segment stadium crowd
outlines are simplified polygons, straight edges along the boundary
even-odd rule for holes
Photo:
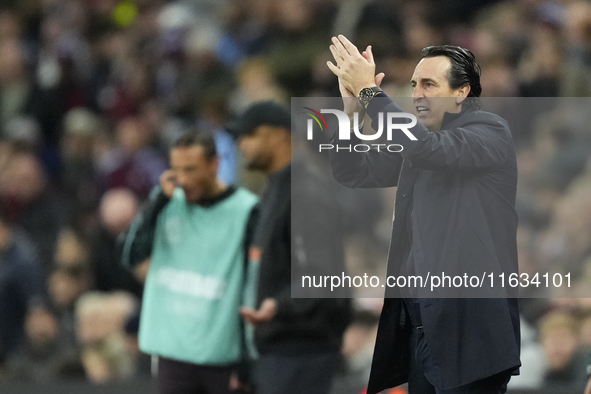
[[[168,165],[167,152],[173,141],[188,129],[198,129],[214,135],[221,160],[219,176],[227,184],[238,183],[260,193],[265,179],[243,169],[236,144],[224,127],[255,101],[270,99],[289,104],[290,97],[339,97],[336,79],[326,66],[332,34],[343,33],[361,47],[371,44],[380,71],[387,73],[382,86],[391,97],[411,95],[409,79],[423,46],[451,43],[471,49],[481,65],[484,97],[577,97],[566,110],[540,112],[531,123],[513,131],[518,154],[519,259],[522,272],[542,272],[557,266],[573,275],[575,286],[563,293],[550,292],[522,300],[522,375],[511,380],[510,388],[540,389],[585,387],[587,355],[591,349],[591,303],[584,295],[591,285],[591,133],[589,113],[591,90],[591,2],[581,0],[447,1],[425,0],[121,0],[3,0],[0,6],[0,380],[48,380],[85,377],[94,383],[150,376],[150,360],[137,346],[138,316],[142,293],[141,278],[119,267],[117,238],[127,230],[139,208]],[[347,264],[352,273],[372,272],[385,262],[385,253],[370,254],[368,242],[388,242],[393,191],[358,194],[375,209],[359,216],[359,201],[340,201],[353,225],[347,241]],[[344,336],[342,368],[334,388],[339,393],[360,393],[367,381],[381,300],[357,298],[354,321]],[[366,234],[375,234],[376,240],[366,240]]]

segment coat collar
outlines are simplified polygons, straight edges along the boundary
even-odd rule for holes
[[[465,107],[458,113],[453,113],[445,112],[443,118],[441,130],[442,129],[446,128],[445,127],[459,118],[463,115],[469,112],[475,111],[476,109],[472,107]]]

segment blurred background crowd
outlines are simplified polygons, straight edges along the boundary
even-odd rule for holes
[[[224,127],[253,102],[268,98],[289,104],[290,97],[337,97],[337,81],[324,63],[332,58],[328,49],[330,36],[343,33],[360,47],[372,44],[378,71],[387,73],[382,87],[391,97],[411,95],[409,79],[425,45],[454,44],[471,49],[482,67],[483,97],[580,97],[558,111],[539,111],[531,122],[514,131],[519,163],[519,256],[522,272],[537,272],[559,267],[577,283],[568,291],[548,291],[543,297],[522,300],[523,339],[522,376],[513,379],[510,387],[528,389],[581,387],[585,382],[586,355],[591,348],[591,302],[582,296],[582,289],[591,287],[591,118],[591,66],[591,2],[576,0],[473,0],[50,0],[1,0],[0,17],[0,381],[39,381],[84,378],[95,384],[150,376],[150,359],[137,348],[138,309],[142,293],[141,281],[118,266],[116,239],[129,226],[140,205],[166,168],[169,144],[186,130],[196,128],[214,135],[221,158],[220,177],[224,182],[242,184],[259,193],[264,180],[243,170],[235,143]],[[384,190],[341,201],[352,223],[347,245],[347,263],[352,274],[376,271],[384,263],[392,211],[393,190]],[[380,300],[357,298],[355,319],[345,336],[342,367],[334,393],[359,393],[367,381]],[[359,215],[360,202],[375,209]],[[377,253],[372,243],[387,243]],[[360,234],[375,234],[372,242]]]

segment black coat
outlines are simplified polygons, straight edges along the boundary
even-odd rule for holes
[[[388,275],[397,275],[409,256],[416,274],[442,272],[442,267],[451,272],[474,271],[485,267],[490,272],[517,272],[517,249],[516,245],[517,215],[515,209],[517,175],[516,160],[512,137],[507,122],[495,114],[468,108],[459,114],[445,114],[442,131],[431,132],[420,123],[410,130],[418,140],[412,141],[400,131],[393,133],[393,143],[403,145],[403,152],[394,153],[370,151],[366,154],[330,151],[333,174],[338,181],[349,187],[385,187],[398,186],[388,265]],[[507,370],[517,371],[520,364],[520,337],[518,304],[515,298],[438,298],[418,298],[425,337],[436,370],[426,372],[440,390],[455,387]],[[408,381],[410,325],[397,288],[389,289],[380,320],[368,390],[370,394]],[[383,94],[368,105],[367,114],[376,122],[378,112],[404,112]]]
[[[300,294],[300,298],[292,298],[292,279],[296,289],[300,283],[302,266],[307,266],[307,274],[314,273],[319,266],[329,272],[344,271],[344,258],[341,240],[334,235],[335,222],[339,220],[335,210],[336,205],[324,191],[325,184],[308,170],[306,165],[299,160],[272,175],[260,205],[261,209],[254,242],[261,250],[257,298],[257,309],[266,298],[274,298],[277,302],[277,314],[268,322],[257,327],[255,331],[255,338],[258,351],[262,354],[298,355],[322,352],[338,352],[341,346],[343,334],[350,320],[350,300],[346,298],[310,298],[311,294]],[[319,244],[327,246],[320,249]]]

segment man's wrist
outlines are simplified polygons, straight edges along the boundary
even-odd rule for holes
[[[358,98],[360,94],[363,89],[371,89],[371,88],[376,86],[376,83],[373,81],[368,81],[368,82],[359,86],[355,91],[356,98],[357,96]]]
[[[359,92],[358,97],[359,102],[363,105],[365,109],[369,103],[374,97],[383,92],[383,90],[378,86],[374,86],[366,88],[364,88]]]

